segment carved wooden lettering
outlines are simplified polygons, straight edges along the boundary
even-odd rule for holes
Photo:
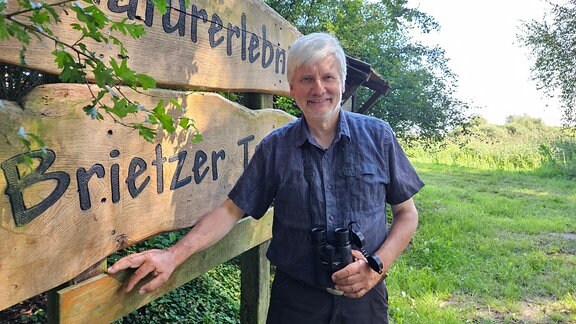
[[[99,0],[98,4],[112,19],[142,21],[148,34],[136,40],[117,34],[127,49],[131,68],[154,77],[159,85],[206,90],[254,91],[288,95],[289,90],[286,78],[286,53],[291,43],[301,35],[295,28],[262,2],[255,0],[236,0],[223,3],[212,1],[191,1],[187,7],[185,0],[169,0],[167,12],[160,15],[150,0]],[[50,48],[34,40],[27,47],[27,61],[30,68],[58,74]],[[65,43],[73,44],[78,38],[78,34],[68,26],[76,18],[61,11],[62,23],[50,29]],[[1,41],[0,62],[20,65],[20,47],[16,42]],[[87,43],[88,48],[105,61],[109,58],[118,58],[118,50],[99,43]],[[7,13],[17,11],[18,2],[10,1]],[[235,75],[233,78],[221,78],[223,74]]]
[[[38,166],[31,174],[22,174],[18,169],[18,164],[23,162],[24,158],[23,154],[15,156],[4,161],[0,164],[3,171],[6,182],[4,193],[8,196],[12,211],[15,226],[21,226],[30,222],[47,210],[56,201],[62,196],[67,188],[70,181],[70,177],[67,173],[59,171],[53,172],[46,172],[54,162],[56,156],[54,152],[49,149],[44,151],[34,151],[27,155],[32,159],[36,159],[40,162]],[[38,204],[28,208],[24,201],[23,194],[25,189],[36,183],[55,179],[57,183],[55,189],[44,199]]]
[[[0,141],[0,241],[11,244],[0,244],[0,287],[0,310],[66,282],[116,250],[161,232],[192,226],[206,212],[221,204],[244,169],[257,144],[270,131],[292,120],[291,116],[276,110],[252,111],[214,94],[204,93],[189,93],[155,90],[140,94],[123,89],[133,100],[153,107],[160,99],[177,98],[186,109],[186,116],[194,120],[204,140],[193,144],[187,133],[159,134],[155,143],[147,143],[130,129],[108,120],[95,122],[84,116],[81,107],[87,104],[91,94],[85,85],[59,84],[38,87],[26,97],[21,110],[0,109],[0,128],[14,122],[43,137],[47,148],[26,153],[33,162],[30,168],[24,164],[25,156],[4,141]],[[14,106],[6,101],[5,106]]]

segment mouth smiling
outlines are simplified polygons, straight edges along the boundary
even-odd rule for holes
[[[323,103],[329,101],[327,102],[331,102],[333,100],[330,98],[324,98],[322,99],[309,99],[308,102],[312,104],[318,104]]]

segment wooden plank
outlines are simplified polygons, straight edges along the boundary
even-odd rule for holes
[[[137,41],[114,32],[128,50],[128,65],[137,71],[148,74],[156,79],[159,85],[167,87],[206,90],[252,91],[288,95],[289,89],[286,79],[286,52],[289,46],[300,34],[296,29],[260,0],[231,0],[221,1],[201,0],[191,1],[188,8],[184,8],[184,1],[168,1],[172,8],[163,16],[157,10],[147,11],[148,2],[144,0],[101,0],[99,6],[111,19],[120,20],[126,18],[133,22],[140,17],[147,33]],[[53,42],[45,38],[42,42],[33,38],[26,52],[26,60],[29,68],[56,74],[60,74],[51,53],[54,49]],[[78,38],[79,33],[70,27],[70,23],[75,22],[75,16],[69,8],[65,14],[63,6],[57,6],[62,23],[52,27],[54,34],[63,42],[73,44]],[[0,41],[0,62],[19,65],[21,44],[14,40]],[[87,47],[105,62],[112,58],[118,59],[119,51],[104,44],[86,41]],[[17,1],[9,1],[7,13],[18,11]],[[28,22],[25,14],[14,16],[24,23]],[[74,5],[78,2],[72,1],[67,6]]]
[[[138,289],[144,282],[140,283],[131,293],[124,293],[123,285],[131,271],[124,271],[114,276],[103,274],[87,281],[64,289],[58,292],[60,300],[60,323],[108,323],[128,314],[207,271],[214,267],[271,238],[272,211],[270,210],[259,222],[251,218],[246,218],[240,221],[225,238],[210,248],[192,256],[179,267],[174,272],[167,283],[156,291],[145,295],[138,295]]]
[[[16,164],[20,150],[0,140],[0,193],[0,237],[0,241],[11,244],[0,244],[0,310],[66,282],[115,251],[161,232],[188,227],[196,223],[200,216],[221,203],[242,172],[257,143],[273,129],[293,120],[291,116],[275,109],[252,111],[214,94],[155,90],[140,94],[124,92],[149,108],[162,98],[177,98],[185,109],[185,115],[193,119],[204,138],[203,142],[192,144],[187,133],[159,134],[155,143],[147,143],[132,130],[109,119],[97,122],[85,117],[80,108],[89,102],[90,95],[85,85],[64,84],[37,87],[24,101],[22,109],[14,109],[14,104],[4,104],[11,109],[0,110],[0,129],[7,129],[7,124],[23,125],[26,130],[42,137],[46,144],[46,157],[37,151],[32,173],[21,164]],[[53,157],[53,164],[49,165],[47,157]],[[14,144],[18,139],[8,136]]]
[[[269,245],[269,241],[250,249],[241,255],[241,309],[240,311],[241,323],[261,324],[266,323],[266,319],[268,310],[270,295],[270,282],[271,278],[270,273],[270,263],[266,257],[266,253]]]
[[[86,280],[99,275],[105,272],[107,268],[107,261],[106,259],[99,262],[86,270],[78,276],[67,282],[59,286],[52,289],[47,292],[47,300],[46,305],[47,321],[49,324],[54,323],[59,323],[60,319],[60,298],[58,294],[58,291],[70,286]]]

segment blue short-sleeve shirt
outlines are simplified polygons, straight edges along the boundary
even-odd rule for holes
[[[327,230],[329,241],[335,228],[348,227],[349,222],[354,222],[365,238],[365,248],[368,253],[373,254],[387,237],[386,206],[402,203],[410,198],[422,188],[424,184],[411,165],[387,123],[379,119],[341,110],[335,140],[328,149],[321,148],[310,134],[305,118],[301,118],[274,131],[264,138],[258,146],[246,169],[229,194],[229,198],[247,214],[257,219],[262,217],[272,203],[274,207],[273,236],[267,255],[272,264],[292,277],[314,286],[319,286],[314,277],[314,257],[309,236],[310,228],[321,226]],[[311,193],[304,172],[306,162],[309,166],[305,169],[312,170]]]

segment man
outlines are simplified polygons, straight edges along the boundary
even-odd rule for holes
[[[424,185],[408,161],[387,123],[371,117],[343,111],[340,106],[346,75],[346,57],[336,37],[322,33],[313,33],[297,40],[288,52],[287,71],[291,95],[303,113],[303,117],[273,132],[262,140],[248,166],[223,204],[202,217],[185,237],[167,250],[152,250],[124,257],[107,270],[112,274],[127,268],[138,268],[126,284],[128,292],[150,272],[155,278],[140,288],[140,294],[153,291],[167,281],[174,269],[191,255],[212,245],[222,238],[245,213],[259,219],[274,202],[273,236],[267,255],[276,270],[271,297],[267,323],[388,323],[387,293],[384,279],[392,264],[407,246],[418,224],[418,214],[411,197]],[[323,257],[336,258],[333,250],[316,250],[309,239],[312,229],[326,233],[325,245],[334,246],[335,232],[349,229],[361,233],[366,240],[362,244],[363,253],[354,249],[348,264],[334,272],[318,260]],[[386,222],[386,203],[391,205],[393,220],[389,231]]]

